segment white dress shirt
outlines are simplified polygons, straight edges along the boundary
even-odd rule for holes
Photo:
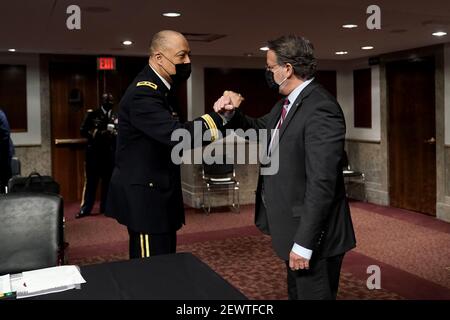
[[[286,98],[289,100],[289,104],[286,106],[282,106],[286,109],[286,113],[285,118],[286,119],[291,108],[293,104],[297,98],[306,86],[314,80],[314,78],[311,79],[304,82],[293,90]],[[275,129],[271,132],[273,132],[269,146],[268,150],[270,151],[272,147],[273,140],[277,133],[279,129]],[[274,128],[278,128],[281,118],[280,119]]]

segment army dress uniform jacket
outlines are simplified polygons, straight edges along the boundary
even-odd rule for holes
[[[202,132],[209,130],[213,142],[218,136],[218,131],[223,129],[223,119],[216,113],[207,114],[193,121],[182,123],[171,115],[173,111],[168,101],[169,90],[154,71],[147,65],[131,84],[126,91],[120,103],[118,117],[118,130],[115,167],[112,175],[107,202],[106,215],[112,217],[135,232],[154,234],[166,233],[180,229],[185,220],[181,186],[180,167],[172,162],[171,155],[172,148],[179,142],[171,140],[172,132],[177,129],[187,129],[194,138],[194,123],[198,120]]]

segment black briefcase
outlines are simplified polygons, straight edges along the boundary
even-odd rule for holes
[[[60,194],[60,186],[52,177],[48,176],[42,176],[36,172],[32,172],[28,177],[16,176],[11,178],[8,183],[8,193],[23,192],[51,193]]]

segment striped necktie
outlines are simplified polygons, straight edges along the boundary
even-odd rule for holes
[[[289,101],[287,97],[284,101],[281,113],[280,119],[278,123],[277,129],[281,129],[280,128],[282,124],[285,119],[287,112],[287,108],[290,102]]]

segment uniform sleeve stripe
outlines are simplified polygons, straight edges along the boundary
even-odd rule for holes
[[[218,139],[218,132],[217,127],[213,119],[210,115],[206,114],[201,117],[208,123],[209,129],[210,127],[212,137],[212,141],[214,141]]]
[[[212,130],[216,128],[216,126],[212,118],[210,117],[212,116],[207,115],[206,114],[204,118],[208,123],[211,130]]]
[[[141,256],[142,258],[145,257],[144,248],[144,239],[143,234],[140,234],[140,238],[141,252]]]
[[[210,125],[207,118],[208,115],[204,115],[200,117],[204,120],[208,130],[209,128],[210,130]]]
[[[149,239],[149,235],[147,234],[145,234],[146,246],[146,257],[150,257]]]

